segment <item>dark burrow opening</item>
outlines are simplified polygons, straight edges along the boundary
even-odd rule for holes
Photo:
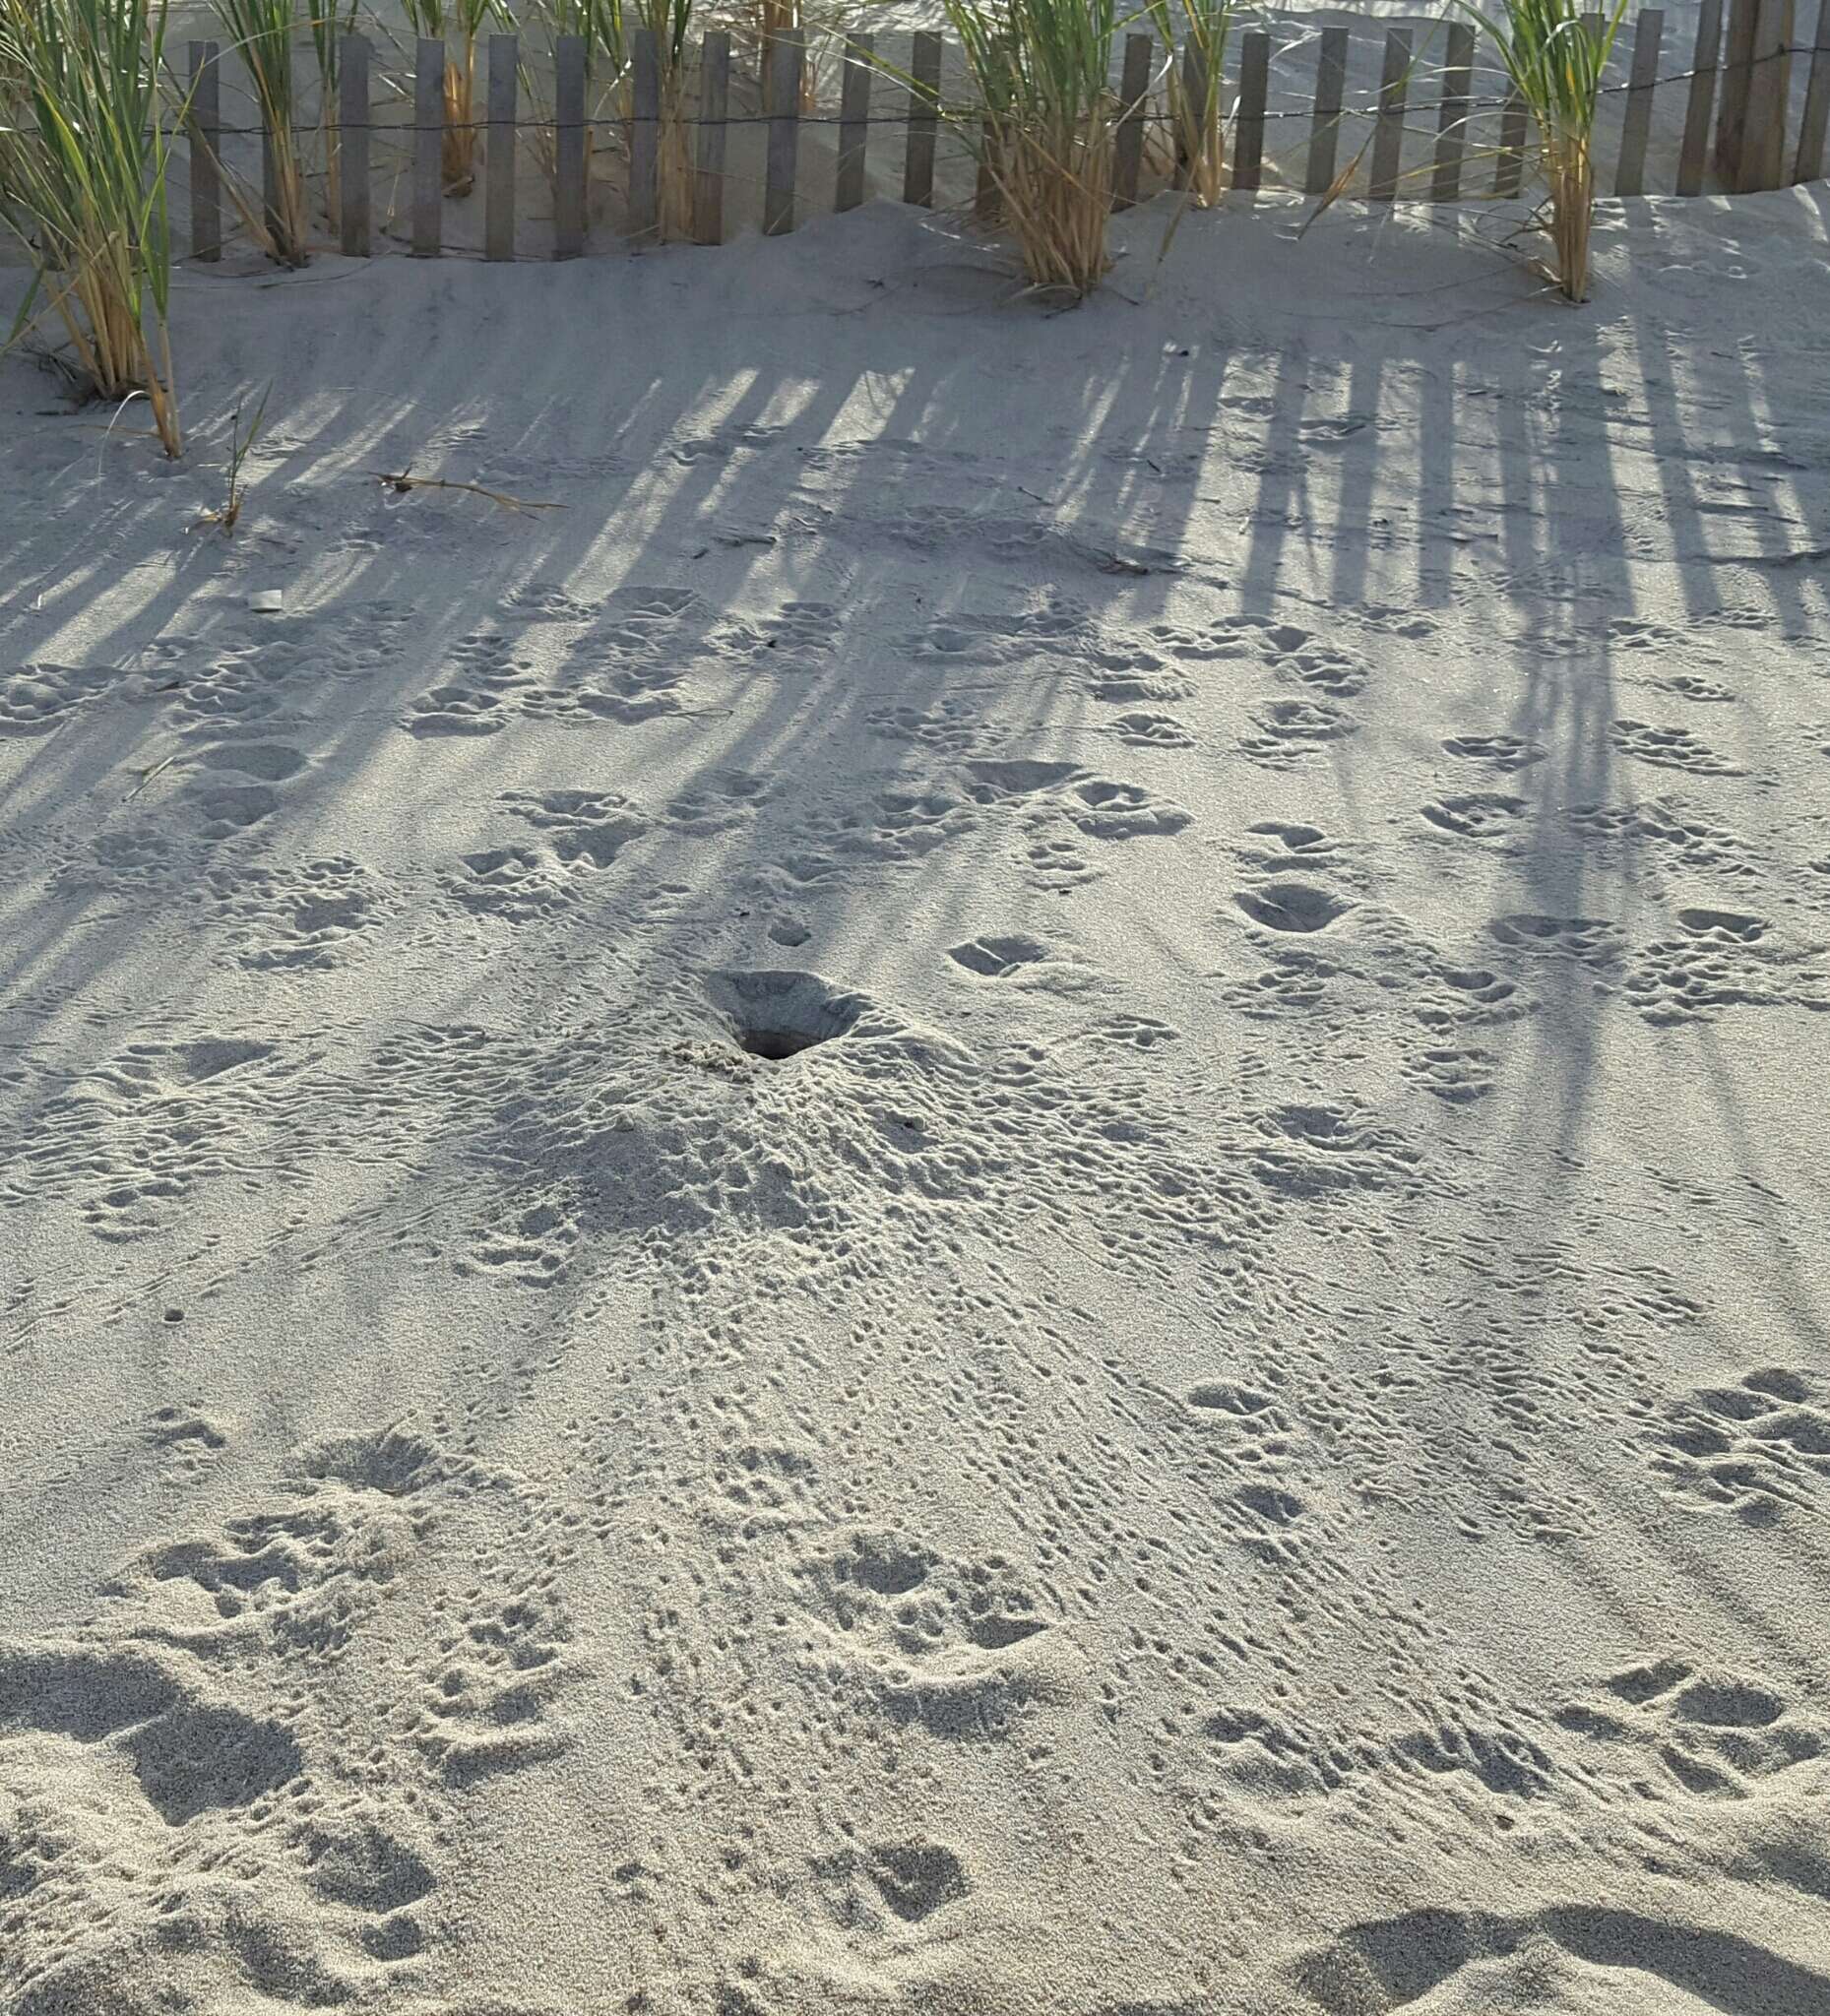
[[[739,1047],[747,1053],[767,1061],[785,1061],[827,1040],[823,1036],[796,1029],[758,1027],[738,1027],[736,1035]]]

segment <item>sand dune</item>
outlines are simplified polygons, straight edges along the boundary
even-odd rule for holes
[[[284,284],[186,275],[177,313],[194,455],[165,468],[127,412],[109,432],[18,358],[2,366],[0,1128],[0,2005],[12,2016],[946,2012],[986,2016],[1816,2015],[1830,2006],[1826,1630],[1830,712],[1823,658],[1830,494],[1823,191],[1606,209],[1590,308],[1550,306],[1476,220],[1334,215],[1299,243],[1281,205],[1186,220],[1161,264],[1162,207],[1127,217],[1112,289],[1072,314],[1013,302],[995,255],[881,205],[782,241],[549,267],[323,263]],[[221,495],[230,410],[274,384],[236,538],[188,529]],[[565,507],[536,517],[373,479],[404,468]]]

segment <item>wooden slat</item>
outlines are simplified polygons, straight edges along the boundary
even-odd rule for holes
[[[1114,209],[1130,208],[1136,203],[1140,175],[1154,45],[1153,37],[1145,32],[1126,36],[1120,90],[1121,117],[1114,145]]]
[[[1470,105],[1475,33],[1471,25],[1459,22],[1449,27],[1431,191],[1433,202],[1453,202],[1459,200]]]
[[[1824,172],[1826,129],[1830,124],[1830,0],[1820,0],[1808,83],[1793,175],[1795,184],[1818,179]]]
[[[562,36],[554,41],[554,113],[555,121],[554,258],[563,260],[580,256],[584,250],[588,202],[588,170],[587,128],[585,122],[587,46],[584,36]]]
[[[519,73],[518,36],[493,32],[488,39],[487,120],[485,169],[485,258],[490,261],[512,261],[515,256],[516,219],[516,130]]]
[[[1755,31],[1761,0],[1731,0],[1728,11],[1727,33],[1721,64],[1714,160],[1720,177],[1732,191],[1738,185]]]
[[[1236,112],[1232,187],[1241,190],[1256,190],[1261,186],[1266,102],[1270,47],[1269,33],[1264,31],[1249,31],[1241,37],[1241,63],[1239,95]]]
[[[1192,34],[1184,45],[1181,78],[1181,97],[1183,108],[1183,127],[1175,136],[1175,163],[1172,180],[1174,188],[1181,190],[1189,187],[1197,154],[1206,131],[1211,89],[1206,49]]]
[[[766,234],[786,234],[794,228],[801,75],[804,46],[804,30],[796,28],[779,32],[768,53],[773,110],[768,127],[763,228]]]
[[[1635,197],[1643,194],[1645,154],[1649,137],[1662,37],[1664,17],[1662,8],[1646,8],[1637,19],[1614,192],[1617,197]]]
[[[1525,101],[1514,86],[1510,91],[1501,111],[1493,193],[1496,198],[1517,197],[1522,189],[1526,147],[1529,135],[1529,118]]]
[[[1409,30],[1394,28],[1386,32],[1379,99],[1370,169],[1369,194],[1374,201],[1390,201],[1395,197],[1401,165],[1408,78],[1412,57],[1412,35]]]
[[[709,31],[702,43],[699,116],[694,202],[694,236],[700,244],[717,244],[723,241],[724,224],[723,206],[726,166],[730,50],[730,36],[727,31]]]
[[[418,38],[415,50],[414,111],[411,188],[411,255],[420,258],[440,256],[442,242],[442,154],[444,111],[443,80],[446,48],[442,39]]]
[[[371,252],[370,116],[370,43],[364,35],[350,34],[343,37],[339,61],[339,127],[342,252],[349,258],[367,258]]]
[[[1329,190],[1336,176],[1341,113],[1345,90],[1349,33],[1345,27],[1324,28],[1320,42],[1305,192],[1318,195]]]
[[[938,32],[918,32],[913,37],[910,103],[903,199],[907,204],[924,207],[931,206],[938,122],[937,98],[943,42]]]
[[[1710,125],[1721,59],[1723,0],[1701,0],[1675,192],[1682,197],[1701,194],[1709,153]]]
[[[631,35],[631,90],[628,143],[629,170],[628,223],[631,236],[652,236],[657,228],[659,194],[659,146],[661,111],[661,50],[654,30],[640,27]]]
[[[835,208],[842,213],[859,207],[863,200],[874,43],[873,33],[848,34],[843,72]]]
[[[1785,182],[1787,161],[1786,133],[1788,124],[1795,0],[1760,0],[1749,72],[1744,134],[1736,190],[1742,192],[1779,188]]]
[[[219,158],[221,140],[219,47],[215,41],[192,41],[189,45],[188,112],[191,137],[189,174],[190,255],[195,261],[219,261],[221,249],[221,175]]]

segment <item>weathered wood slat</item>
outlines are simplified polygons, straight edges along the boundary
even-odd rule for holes
[[[1408,80],[1412,59],[1412,35],[1409,30],[1394,28],[1387,31],[1384,49],[1378,112],[1375,126],[1368,194],[1375,201],[1391,201],[1395,198],[1401,166]]]
[[[942,37],[935,32],[918,32],[913,37],[910,103],[903,199],[906,204],[923,207],[931,206],[938,126],[938,94],[942,53]]]
[[[833,199],[834,210],[856,210],[864,198],[864,146],[870,135],[870,79],[877,68],[872,58],[878,43],[876,34],[849,34],[845,40],[845,65],[839,89],[839,178]]]
[[[353,33],[343,37],[339,61],[339,142],[340,146],[341,248],[347,257],[365,258],[371,254],[370,113],[370,43],[365,36]]]
[[[1499,132],[1499,146],[1493,187],[1495,198],[1510,198],[1519,196],[1523,183],[1526,148],[1529,136],[1529,117],[1524,99],[1515,87],[1510,91],[1501,112]]]
[[[488,42],[487,117],[485,168],[485,258],[490,261],[511,261],[515,258],[518,90],[519,86],[519,37],[511,33],[491,33]]]
[[[1649,7],[1640,13],[1635,28],[1629,84],[1614,189],[1617,197],[1635,197],[1643,194],[1645,157],[1650,131],[1664,22],[1663,9]]]
[[[1177,191],[1189,188],[1196,160],[1208,128],[1213,83],[1210,78],[1206,49],[1191,35],[1184,46],[1181,73],[1182,129],[1175,134],[1175,163],[1172,181]]]
[[[1346,27],[1325,27],[1320,39],[1305,192],[1320,195],[1329,189],[1336,176],[1341,114],[1345,91],[1349,35]]]
[[[1266,102],[1269,70],[1270,38],[1266,31],[1250,31],[1242,35],[1239,96],[1236,112],[1232,187],[1241,190],[1257,190],[1261,185]]]
[[[858,33],[847,35],[843,72],[835,208],[842,213],[859,207],[863,200],[874,45],[874,34]]]
[[[1726,39],[1721,62],[1715,151],[1716,171],[1730,189],[1737,188],[1741,165],[1753,48],[1761,0],[1730,0]]]
[[[1114,209],[1133,207],[1137,199],[1148,106],[1149,84],[1154,51],[1153,37],[1146,33],[1133,33],[1126,36],[1120,88],[1122,114],[1114,145]]]
[[[442,164],[445,46],[442,39],[418,38],[415,50],[414,110],[411,182],[411,256],[423,258],[439,256],[442,248]]]
[[[585,115],[586,99],[587,43],[583,36],[556,37],[554,48],[554,258],[568,259],[580,256],[584,249],[587,222],[589,159]]]
[[[1701,0],[1675,190],[1680,197],[1701,194],[1709,154],[1710,126],[1721,59],[1723,0]]]
[[[730,58],[730,36],[727,31],[709,31],[702,43],[693,218],[695,238],[701,245],[721,244],[724,233],[724,194],[726,167]]]
[[[1473,27],[1459,22],[1449,28],[1431,188],[1432,201],[1453,202],[1459,199],[1470,110],[1474,41]]]
[[[794,229],[795,199],[804,30],[796,28],[779,31],[768,53],[773,109],[768,126],[763,228],[766,234],[785,234]]]
[[[637,29],[631,37],[631,113],[628,138],[629,171],[628,226],[632,236],[653,236],[657,227],[659,197],[659,146],[662,103],[661,48],[653,29]]]
[[[221,253],[221,189],[219,154],[221,139],[219,45],[214,41],[192,41],[189,45],[188,110],[191,139],[189,168],[190,255],[195,261],[219,261]]]
[[[1792,180],[1799,183],[1817,179],[1824,173],[1826,129],[1830,124],[1830,0],[1820,0],[1808,82]]]
[[[1735,187],[1739,193],[1778,188],[1785,182],[1787,161],[1786,135],[1788,121],[1795,9],[1793,0],[1760,0],[1748,71],[1743,140]]]

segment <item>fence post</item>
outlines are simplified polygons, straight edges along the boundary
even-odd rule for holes
[[[197,261],[219,261],[221,248],[220,147],[220,85],[218,63],[219,45],[214,41],[193,41],[189,44],[190,212],[190,256]]]
[[[1181,84],[1183,117],[1174,136],[1176,157],[1171,185],[1178,190],[1189,188],[1199,151],[1205,143],[1214,81],[1209,75],[1207,49],[1191,34],[1183,46]]]
[[[1645,156],[1650,130],[1664,21],[1663,9],[1646,7],[1638,16],[1632,52],[1630,77],[1614,189],[1615,197],[1637,197],[1643,193]]]
[[[921,208],[931,206],[938,120],[938,95],[943,38],[935,32],[917,32],[913,38],[910,98],[903,201]]]
[[[518,37],[511,33],[491,33],[488,45],[488,85],[485,176],[485,258],[491,261],[511,261],[515,258],[518,91]]]
[[[589,158],[585,118],[587,44],[583,36],[563,36],[555,39],[554,114],[555,120],[554,259],[574,259],[583,253],[587,220]]]
[[[874,34],[853,32],[846,37],[842,79],[842,94],[834,211],[845,212],[859,207],[863,201],[869,112],[873,67]]]
[[[1348,57],[1348,30],[1344,27],[1324,28],[1320,42],[1305,193],[1324,194],[1335,180],[1340,125]]]
[[[1270,36],[1267,31],[1248,31],[1241,38],[1240,90],[1235,122],[1235,141],[1232,188],[1256,191],[1261,185],[1265,115],[1270,46]]]
[[[1433,202],[1454,202],[1459,198],[1470,107],[1474,46],[1473,26],[1459,22],[1449,28],[1431,191]]]
[[[693,215],[695,240],[701,244],[719,244],[723,238],[723,203],[726,159],[730,49],[730,36],[727,31],[709,31],[703,38],[701,60],[701,92]]]
[[[1409,30],[1393,28],[1386,32],[1379,97],[1369,176],[1369,199],[1384,202],[1395,198],[1401,164],[1408,74],[1411,64],[1412,37]]]
[[[659,146],[661,111],[661,51],[654,30],[641,27],[634,32],[631,44],[631,113],[628,144],[629,175],[628,224],[631,235],[643,238],[657,231],[659,193]]]
[[[763,227],[765,234],[784,234],[793,230],[804,30],[797,28],[779,32],[768,52],[773,111],[768,128]]]
[[[411,200],[411,257],[438,257],[441,251],[443,183],[442,164],[445,49],[442,39],[418,38],[415,59]]]
[[[1788,119],[1795,0],[1760,0],[1749,61],[1739,171],[1735,186],[1738,193],[1782,187],[1786,177],[1786,131]]]
[[[1738,189],[1744,140],[1753,44],[1761,0],[1731,0],[1725,48],[1723,54],[1715,149],[1716,172],[1731,190]]]
[[[1709,131],[1722,51],[1722,0],[1702,0],[1698,21],[1676,184],[1676,195],[1693,197],[1701,192],[1709,152]]]
[[[1153,37],[1146,33],[1133,33],[1126,36],[1120,90],[1121,117],[1114,145],[1114,211],[1129,208],[1136,204],[1142,157],[1151,66],[1154,49]]]
[[[339,69],[339,127],[341,215],[341,248],[349,258],[367,258],[371,252],[370,137],[370,44],[365,36],[351,33],[342,38]]]
[[[1793,176],[1794,183],[1817,179],[1823,172],[1826,127],[1830,122],[1830,0],[1820,0],[1808,84]]]

